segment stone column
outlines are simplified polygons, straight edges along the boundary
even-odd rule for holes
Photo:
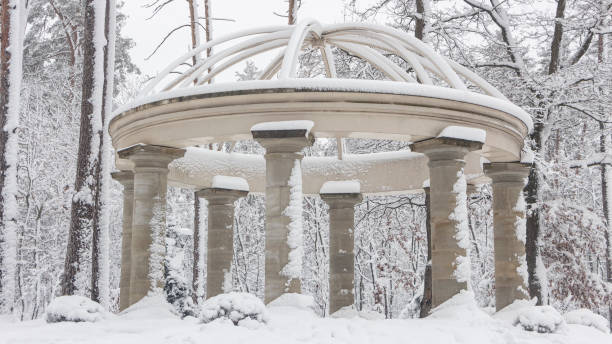
[[[140,144],[129,147],[118,152],[119,158],[131,160],[134,164],[134,188],[131,251],[131,272],[129,294],[130,305],[140,301],[152,288],[163,288],[163,282],[159,273],[163,274],[163,268],[161,260],[165,249],[164,240],[167,179],[168,167],[169,163],[184,155],[184,150],[168,147]],[[152,272],[158,276],[152,278],[148,275]],[[157,243],[152,242],[156,236],[160,239]],[[153,247],[153,255],[151,251],[151,245],[156,243],[157,247]],[[149,266],[152,259],[155,266]],[[150,285],[152,280],[157,285]],[[159,232],[154,235],[153,231]]]
[[[485,174],[492,179],[494,226],[495,289],[496,295],[496,309],[500,310],[515,300],[528,298],[526,281],[519,271],[523,270],[526,275],[525,246],[525,209],[522,191],[530,170],[530,165],[516,162],[514,163],[490,163],[484,164]]]
[[[226,292],[225,287],[226,283],[231,283],[231,279],[230,270],[233,257],[233,232],[235,201],[247,195],[247,191],[232,190],[219,188],[209,188],[198,191],[197,196],[204,198],[208,201],[207,267],[206,288],[206,297],[209,298]],[[226,282],[226,275],[230,280]]]
[[[353,306],[354,302],[354,205],[362,201],[362,195],[359,193],[329,193],[319,195],[329,206],[329,313],[331,314],[344,307],[349,306]]]
[[[296,129],[294,130],[268,130],[252,131],[253,136],[266,150],[265,158],[266,162],[266,196],[265,245],[266,249],[265,268],[265,303],[270,302],[286,292],[299,293],[301,289],[300,280],[282,273],[283,268],[289,263],[290,248],[288,242],[289,226],[292,219],[286,211],[290,204],[291,187],[289,182],[293,171],[297,166],[296,173],[300,173],[299,178],[301,182],[301,160],[304,155],[300,153],[303,148],[312,145],[314,139],[308,130]],[[293,187],[299,187],[301,192],[301,184]]]
[[[133,186],[134,176],[133,172],[129,171],[112,172],[111,174],[113,179],[122,184],[123,188],[123,205],[122,228],[121,264],[120,284],[119,307],[120,312],[130,306],[129,298],[131,265],[131,253],[132,223],[133,201],[134,190]]]
[[[466,187],[463,172],[466,154],[482,147],[482,142],[440,137],[417,142],[411,145],[413,151],[424,153],[429,159],[428,163],[430,176],[430,221],[432,245],[432,308],[436,307],[467,287],[467,281],[460,281],[455,274],[457,257],[466,256],[466,249],[460,246],[456,236],[457,226],[462,225],[467,225],[467,213],[460,214],[461,218],[456,217],[454,213],[460,202],[465,202],[465,198],[460,201],[455,190],[455,184],[459,182],[464,185],[456,185],[464,191]]]

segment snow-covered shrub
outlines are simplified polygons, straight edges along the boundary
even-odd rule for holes
[[[167,300],[182,317],[191,316],[195,316],[195,306],[193,302],[191,289],[182,276],[168,272],[167,273],[164,289]]]
[[[550,306],[532,306],[534,307],[529,307],[522,310],[514,321],[514,326],[521,326],[526,331],[532,331],[540,333],[555,333],[564,323],[563,318],[557,310]]]
[[[602,316],[591,311],[587,309],[578,309],[566,313],[564,316],[565,322],[568,324],[575,324],[587,326],[595,328],[605,333],[610,333],[610,329],[608,327],[608,320]]]
[[[185,275],[185,254],[186,248],[191,246],[191,241],[192,231],[173,225],[175,226],[168,226],[166,233],[166,254],[164,262],[164,276],[165,280],[164,289],[168,303],[172,304],[181,317],[192,316],[196,316],[195,306],[193,300],[193,294],[190,282]]]
[[[267,323],[268,319],[268,315],[265,305],[260,299],[250,293],[233,292],[215,296],[205,301],[201,307],[200,318],[203,323],[208,323],[217,319],[228,319],[232,321],[234,325],[238,325],[243,321],[249,323],[256,321],[260,323]]]
[[[109,317],[110,315],[100,304],[82,296],[61,296],[54,299],[47,308],[46,313],[46,320],[48,323],[67,322],[95,322]]]
[[[550,306],[535,306],[536,299],[531,300],[517,300],[512,303],[495,314],[496,319],[512,324],[514,326],[520,327],[527,331],[534,331],[540,333],[554,333],[565,324],[564,320],[560,313],[554,308]]]

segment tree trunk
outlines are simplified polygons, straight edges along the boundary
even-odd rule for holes
[[[17,187],[18,139],[16,131],[19,123],[19,108],[22,66],[22,56],[23,36],[22,27],[25,23],[25,7],[22,1],[16,0],[1,0],[0,28],[1,32],[0,41],[0,199],[0,313],[10,313],[14,307],[17,259],[17,219],[18,213],[16,197],[17,193]]]
[[[103,137],[103,121],[102,117],[104,78],[104,59],[103,42],[96,39],[104,34],[105,22],[106,1],[84,0],[84,12],[83,73],[81,107],[81,115],[79,145],[75,186],[75,193],[72,200],[71,218],[64,272],[61,281],[61,295],[85,294],[86,288],[83,284],[84,263],[83,259],[88,247],[87,238],[89,232],[93,232],[93,242],[97,242],[98,235],[95,225],[100,216],[99,205],[96,201],[98,199],[100,172],[101,168],[99,152]],[[93,278],[97,278],[99,271],[92,271]],[[96,247],[92,252],[98,252]],[[97,294],[98,290],[91,293]]]
[[[417,12],[418,16],[415,22],[415,37],[420,40],[424,40],[426,21],[426,6],[429,5],[425,2],[429,0],[416,0],[416,4]]]
[[[206,42],[210,42],[213,38],[212,15],[211,0],[204,0],[204,8],[205,14],[204,12],[205,24],[205,34]],[[212,54],[212,49],[210,46],[206,51],[206,57],[209,58]],[[209,79],[208,83],[211,84],[213,81],[213,79]],[[212,69],[212,65],[208,70],[208,73],[210,73]]]
[[[606,246],[606,263],[606,276],[608,283],[612,283],[612,250],[611,246],[612,236],[612,209],[611,205],[612,189],[612,166],[602,162],[601,168],[602,207],[606,226],[605,240]],[[600,152],[607,155],[608,139],[608,135],[606,132],[606,125],[602,120],[599,123],[601,133],[600,136]],[[601,64],[604,62],[604,39],[603,34],[598,34],[598,63]],[[612,328],[612,303],[609,307],[608,319],[610,328]],[[601,113],[604,113],[603,108]]]
[[[196,192],[194,195],[194,221],[193,258],[194,262],[193,264],[192,285],[194,298],[194,302],[200,304],[204,295],[203,292],[204,275],[203,270],[204,269],[203,262],[202,242],[202,220],[201,216],[202,208],[202,203]]]
[[[288,25],[293,25],[296,23],[297,17],[297,7],[296,0],[289,0],[288,19]]]
[[[540,212],[538,199],[539,183],[539,171],[534,161],[530,171],[528,182],[524,189],[527,207],[526,222],[526,237],[525,248],[528,276],[528,290],[531,298],[537,298],[537,304],[542,306],[543,300],[542,289],[540,277],[538,274],[538,260],[540,260],[540,250],[539,246],[540,228]],[[541,123],[536,123],[531,137],[534,143],[533,151],[539,151],[541,148],[541,133],[543,126]]]
[[[432,302],[432,267],[431,263],[432,255],[431,234],[430,211],[430,197],[429,188],[426,188],[425,193],[426,221],[427,250],[427,260],[424,277],[424,286],[423,293],[420,306],[420,318],[424,318],[428,316],[431,310]]]
[[[92,292],[91,299],[109,308],[109,277],[109,229],[108,198],[109,194],[111,164],[110,157],[110,138],[108,132],[108,125],[112,111],[112,105],[114,85],[115,35],[115,27],[116,23],[115,12],[116,5],[114,0],[106,0],[104,33],[107,44],[102,48],[104,52],[104,60],[103,64],[104,76],[102,98],[102,110],[101,115],[103,126],[98,154],[100,165],[99,172],[100,176],[97,182],[98,193],[94,204],[100,215],[94,218],[92,245],[92,272],[97,270],[97,274],[92,273],[91,278]]]
[[[198,17],[197,4],[196,0],[188,0],[189,9],[190,15],[190,24],[191,34],[192,48],[195,49],[200,44],[198,22]],[[198,58],[199,54],[193,56],[192,61],[193,65],[195,66],[199,59]],[[193,81],[196,82],[198,81]]]

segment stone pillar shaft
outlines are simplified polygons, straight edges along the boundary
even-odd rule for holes
[[[210,188],[198,191],[198,197],[203,197],[207,199],[208,203],[208,224],[207,247],[207,261],[206,296],[209,298],[231,290],[226,290],[226,284],[232,282],[230,273],[233,256],[233,228],[234,220],[235,202],[238,198],[246,196],[249,192],[215,188]],[[226,278],[231,278],[227,282]]]
[[[158,233],[161,241],[156,249],[165,252],[164,237],[166,214],[165,215],[168,165],[171,161],[183,155],[185,150],[151,145],[136,145],[118,152],[120,157],[130,159],[134,164],[134,189],[131,249],[131,272],[129,293],[130,304],[134,304],[147,295],[150,290],[163,287],[163,281],[159,275],[155,278],[150,276],[151,273],[164,274],[159,257],[153,262],[161,266],[149,266],[152,260],[151,247],[153,243],[153,230],[162,231]],[[157,285],[151,285],[152,281]]]
[[[119,311],[126,309],[130,304],[129,295],[131,271],[131,250],[132,228],[133,199],[134,191],[133,185],[134,177],[132,171],[123,171],[112,173],[112,177],[123,185],[123,205],[122,228],[121,266],[120,282]]]
[[[345,194],[321,194],[321,197],[329,206],[329,313],[332,314],[340,309],[354,304],[354,206],[362,200],[361,194],[355,193],[349,193]]]
[[[301,291],[300,279],[286,276],[281,272],[289,262],[290,248],[287,243],[291,218],[286,211],[290,204],[291,196],[291,187],[289,183],[293,171],[296,166],[300,167],[303,156],[300,152],[303,148],[312,144],[315,139],[305,130],[268,130],[264,131],[252,131],[253,136],[266,150],[265,158],[266,162],[266,195],[265,245],[266,249],[265,264],[265,303],[270,302],[286,292],[297,293]],[[301,174],[301,168],[295,172]]]
[[[456,269],[457,257],[466,255],[466,250],[460,246],[455,236],[459,220],[455,218],[451,219],[451,215],[457,207],[458,203],[457,195],[454,191],[455,186],[463,172],[465,164],[465,155],[471,151],[481,148],[482,143],[478,142],[448,138],[436,138],[414,143],[412,146],[413,150],[424,153],[429,159],[428,163],[430,175],[430,214],[432,262],[432,309],[468,287],[466,281],[459,281],[455,273]]]
[[[526,274],[525,247],[525,206],[520,206],[523,188],[529,173],[529,165],[518,163],[490,163],[484,165],[485,174],[492,179],[494,226],[495,287],[496,299],[496,309],[500,310],[518,299],[528,299],[526,282],[519,272],[522,268]]]

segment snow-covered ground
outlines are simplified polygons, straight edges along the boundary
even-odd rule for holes
[[[0,343],[145,343],[268,343],[349,343],[353,344],[366,343],[465,343],[474,344],[517,343],[595,344],[612,343],[612,336],[594,328],[582,325],[564,323],[555,334],[543,334],[525,331],[508,323],[504,317],[497,319],[485,313],[463,295],[440,309],[427,319],[408,319],[386,320],[355,312],[343,312],[341,317],[319,318],[308,306],[308,297],[295,295],[267,306],[266,323],[251,321],[235,326],[229,319],[220,319],[204,324],[192,316],[182,320],[172,313],[172,307],[154,298],[146,299],[120,314],[94,322],[69,322],[49,324],[43,319],[24,322],[10,322],[5,318],[0,320]]]

